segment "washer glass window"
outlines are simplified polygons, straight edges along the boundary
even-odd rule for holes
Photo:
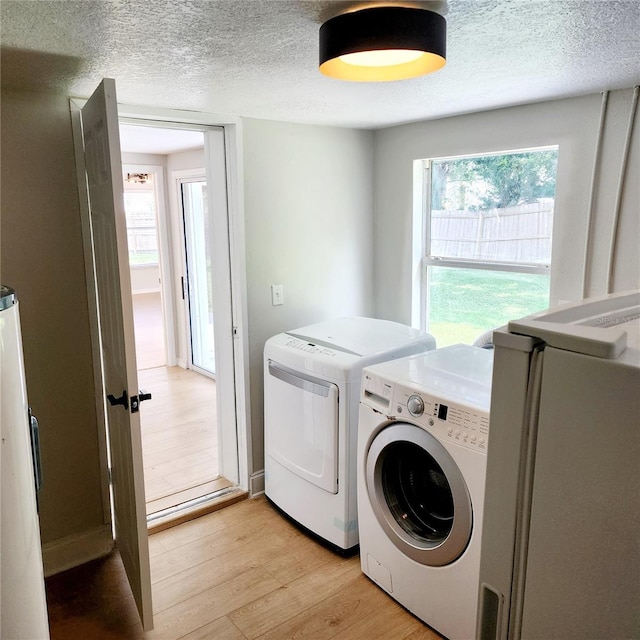
[[[406,442],[397,442],[387,446],[381,472],[381,480],[386,502],[397,523],[414,539],[428,543],[439,543],[446,539],[452,529],[454,517],[454,504],[451,489],[443,470],[429,453],[414,443]]]
[[[400,422],[383,427],[373,438],[366,455],[365,472],[367,491],[375,517],[392,542],[407,556],[422,564],[433,566],[442,566],[453,562],[462,554],[470,539],[473,523],[472,507],[468,490],[460,469],[446,449],[434,436],[418,426]]]

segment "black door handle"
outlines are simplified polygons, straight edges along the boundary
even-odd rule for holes
[[[148,400],[152,398],[152,394],[148,391],[141,389],[139,392],[138,396],[131,396],[131,413],[137,413],[139,410],[139,404],[144,401]]]
[[[128,397],[126,389],[121,393],[123,394],[118,398],[114,397],[111,393],[107,395],[107,399],[111,406],[115,406],[119,405],[123,406],[126,411],[129,407]]]

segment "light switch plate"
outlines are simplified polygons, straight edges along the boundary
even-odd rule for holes
[[[271,289],[272,305],[274,306],[281,305],[284,303],[283,284],[271,284]]]

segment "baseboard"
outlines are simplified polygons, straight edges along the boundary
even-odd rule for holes
[[[255,497],[264,493],[265,489],[265,477],[264,470],[261,470],[252,474],[250,478],[250,497]]]
[[[44,544],[42,548],[44,571],[45,578],[75,567],[95,559],[108,555],[114,547],[114,542],[110,525],[103,526],[81,534],[75,534]]]
[[[142,294],[161,293],[161,289],[159,287],[157,288],[152,288],[140,289],[133,291],[132,290],[132,295]]]

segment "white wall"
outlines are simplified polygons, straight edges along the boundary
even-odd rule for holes
[[[160,271],[158,265],[150,265],[148,266],[138,266],[130,267],[131,284],[132,294],[141,293],[160,292]]]
[[[377,316],[407,323],[411,322],[412,250],[412,162],[417,159],[507,150],[559,144],[551,292],[552,303],[581,299],[588,205],[602,95],[594,94],[589,96],[534,104],[394,127],[375,132],[375,229],[374,233],[375,261],[375,308]],[[630,106],[632,90],[622,90],[611,93],[607,114],[599,172],[591,266],[588,275],[588,295],[604,294],[608,249],[620,162]],[[639,181],[640,169],[640,117],[634,133],[620,224],[620,242],[615,271],[614,291],[640,287],[640,268],[638,246],[640,231]]]
[[[131,152],[124,152],[121,154],[122,164],[125,165],[153,165],[166,167],[167,156],[160,154],[139,153]]]
[[[372,204],[373,133],[365,131],[288,124],[247,119],[243,121],[245,221],[248,299],[253,466],[255,471],[263,469],[263,384],[262,363],[264,343],[271,335],[333,317],[371,314],[373,290],[372,228],[371,224]],[[284,305],[271,306],[270,284],[284,284]]]
[[[199,168],[204,168],[205,157],[204,154],[204,146],[203,148],[174,153],[166,155],[166,163],[167,171],[170,177],[171,171]]]

